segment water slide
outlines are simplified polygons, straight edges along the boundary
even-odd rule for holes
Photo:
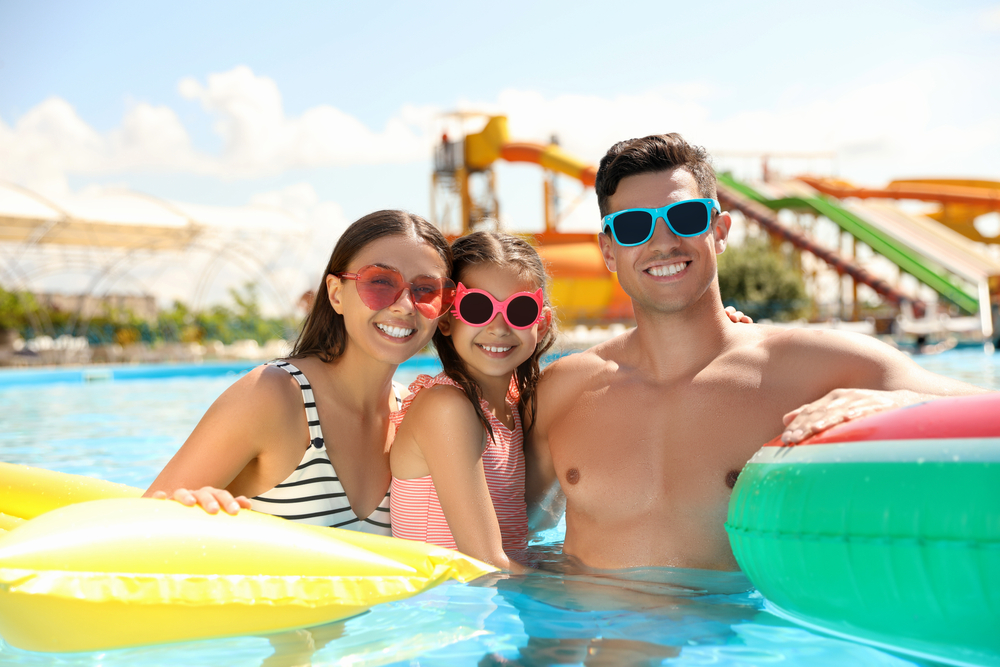
[[[893,181],[883,188],[863,188],[843,180],[810,176],[801,176],[797,178],[822,193],[840,199],[851,198],[864,199],[907,199],[941,204],[941,208],[927,216],[941,223],[973,241],[991,244],[1000,244],[1000,236],[986,237],[974,226],[976,217],[993,212],[1000,212],[1000,182],[965,179],[913,179]]]
[[[539,253],[547,263],[552,278],[551,297],[563,323],[591,323],[632,319],[633,315],[631,301],[618,283],[616,275],[608,272],[596,241],[596,225],[593,233],[563,233],[552,230],[534,234]],[[506,116],[494,116],[489,118],[483,131],[465,136],[464,165],[471,170],[485,170],[497,160],[537,164],[542,168],[578,180],[584,187],[594,187],[597,168],[568,154],[557,145],[510,141]]]
[[[807,211],[827,218],[970,315],[978,312],[984,337],[992,336],[991,294],[1000,293],[1000,265],[967,239],[927,217],[915,216],[883,204],[841,205],[804,182],[797,182],[791,191],[765,194],[724,174],[719,176],[719,197],[725,207],[737,209],[772,232],[825,261],[840,274],[846,274],[869,287],[896,305],[911,304],[916,315],[921,316],[925,305],[872,274],[852,260],[822,247],[779,221],[775,211],[785,208]],[[618,284],[601,285],[606,269],[593,241],[550,233],[537,234],[540,250],[552,267],[556,285],[555,293],[564,292],[567,305],[572,302],[584,306],[579,314],[592,317],[607,307],[618,317],[629,315],[628,301]],[[505,116],[490,117],[482,131],[465,136],[464,163],[471,170],[486,169],[497,160],[532,163],[580,181],[585,186],[594,186],[597,168],[564,152],[558,145],[510,141]],[[965,215],[1000,209],[1000,189],[991,189],[991,182],[935,182],[897,181],[888,188],[898,197],[937,201]],[[870,197],[882,196],[885,191],[871,191]],[[847,187],[841,181],[828,186]]]
[[[804,181],[769,187],[766,194],[723,174],[719,180],[725,187],[774,210],[789,209],[804,211],[828,218],[846,231],[949,300],[966,313],[979,315],[982,333],[986,338],[993,334],[990,294],[1000,292],[1000,264],[984,253],[970,240],[926,217],[910,214],[885,203],[842,204],[822,195]]]
[[[483,130],[479,133],[467,135],[465,139],[465,165],[471,169],[485,169],[499,158],[509,162],[525,162],[537,164],[545,169],[566,175],[580,181],[584,186],[594,187],[597,168],[572,156],[555,144],[546,145],[528,142],[510,142],[506,116],[492,116],[488,121]]]
[[[763,203],[761,199],[748,196],[747,192],[752,190],[747,186],[739,184],[727,175],[721,175],[718,187],[718,198],[724,209],[738,211],[764,228],[770,234],[788,241],[796,248],[809,252],[826,263],[840,275],[849,275],[857,282],[867,285],[885,299],[898,306],[909,302],[914,310],[922,313],[925,307],[923,303],[901,291],[871,273],[852,260],[819,245],[803,234],[788,227],[778,219],[777,214]]]

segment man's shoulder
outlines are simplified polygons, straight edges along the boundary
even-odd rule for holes
[[[560,384],[566,382],[576,382],[582,378],[601,372],[607,366],[608,361],[592,349],[582,351],[572,352],[555,360],[546,367],[543,374],[543,380],[549,384]]]
[[[622,335],[610,340],[599,344],[585,350],[572,352],[565,355],[554,361],[546,368],[546,374],[554,378],[568,379],[580,376],[589,376],[616,369],[622,361],[622,347],[625,342]]]
[[[771,352],[784,354],[801,353],[815,355],[865,357],[875,354],[885,354],[896,355],[901,354],[892,347],[870,336],[854,332],[823,328],[762,326],[757,327],[760,332],[759,345]]]

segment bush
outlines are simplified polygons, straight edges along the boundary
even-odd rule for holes
[[[146,322],[130,311],[112,309],[87,321],[76,322],[72,314],[41,306],[31,294],[9,292],[0,287],[0,330],[11,329],[27,340],[40,335],[58,336],[65,334],[86,336],[91,345],[114,343],[125,345],[137,343],[176,342],[201,342],[207,340],[219,340],[226,344],[242,339],[252,339],[262,344],[271,339],[295,337],[296,323],[289,318],[266,318],[260,311],[256,287],[248,283],[242,290],[231,290],[231,296],[236,305],[235,311],[223,306],[215,306],[206,311],[194,312],[181,302],[175,302],[171,308],[160,312],[155,322]]]
[[[734,306],[756,320],[788,321],[808,315],[812,304],[807,294],[801,271],[795,266],[791,254],[774,249],[767,238],[748,238],[740,245],[731,245],[719,258],[719,284],[723,301],[726,306]]]

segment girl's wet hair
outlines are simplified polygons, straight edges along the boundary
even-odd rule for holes
[[[487,264],[502,270],[513,270],[543,289],[544,307],[551,307],[547,289],[544,263],[534,248],[521,238],[501,232],[478,231],[459,238],[452,243],[453,267],[451,277],[458,284],[467,269]],[[550,318],[549,326],[530,357],[515,368],[514,377],[519,393],[518,409],[526,434],[531,430],[536,404],[536,390],[540,375],[540,359],[553,345],[556,334],[555,320]],[[482,391],[478,384],[468,373],[466,364],[458,354],[450,336],[446,336],[439,330],[434,333],[433,341],[446,374],[461,386],[475,409],[480,420],[492,436],[492,428],[481,407]]]
[[[447,240],[435,226],[419,216],[400,210],[381,210],[364,216],[348,227],[338,240],[316,292],[311,310],[304,323],[290,356],[292,358],[316,357],[325,362],[331,362],[343,354],[347,343],[347,335],[343,316],[337,313],[330,304],[326,281],[328,275],[347,270],[354,257],[371,242],[389,236],[414,236],[432,246],[442,258],[450,275],[452,268],[452,256]]]

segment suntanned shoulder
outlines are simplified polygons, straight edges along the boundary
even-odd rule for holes
[[[607,342],[583,351],[571,353],[552,362],[545,368],[537,390],[539,410],[539,420],[543,420],[547,414],[562,412],[562,404],[567,402],[572,403],[575,399],[576,394],[580,389],[605,373],[617,367],[616,357],[617,347],[609,348]]]
[[[247,407],[255,411],[263,411],[269,418],[277,410],[281,416],[297,414],[304,408],[300,385],[289,373],[271,365],[264,365],[255,368],[233,385],[234,388],[239,387],[241,395],[238,399],[247,403]]]
[[[937,375],[920,367],[907,355],[897,349],[870,336],[851,332],[823,329],[759,327],[764,334],[759,344],[777,368],[790,373],[800,373],[806,368],[812,376],[821,377],[830,388],[855,388],[889,390],[902,389],[937,395],[977,391],[974,386]]]
[[[442,435],[448,435],[448,431],[478,432],[482,428],[475,410],[462,389],[448,385],[437,385],[420,391],[414,398],[400,429],[400,433],[418,439],[420,448],[432,447],[442,442]]]

